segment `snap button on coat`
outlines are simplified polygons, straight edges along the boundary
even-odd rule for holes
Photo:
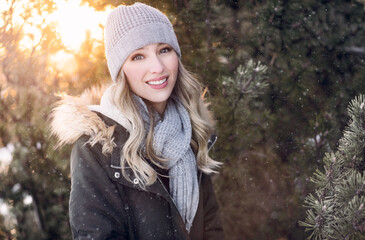
[[[120,173],[119,172],[115,172],[114,175],[115,178],[120,178]]]
[[[139,182],[139,181],[136,177],[133,181],[134,184],[138,184]]]

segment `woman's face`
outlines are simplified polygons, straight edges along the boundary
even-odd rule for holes
[[[130,88],[135,94],[146,100],[161,114],[164,112],[168,98],[169,98],[176,82],[178,71],[178,56],[170,45],[161,43],[157,43],[144,46],[143,48],[138,49],[131,54],[129,56],[123,65],[122,68]]]

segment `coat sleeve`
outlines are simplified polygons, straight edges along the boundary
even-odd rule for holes
[[[219,207],[213,188],[211,177],[207,175],[203,174],[203,190],[204,212],[204,240],[220,240],[224,239],[224,235],[221,218],[220,214]]]
[[[117,190],[98,160],[98,155],[92,151],[89,145],[85,144],[87,140],[86,137],[81,137],[75,144],[72,150],[71,157],[71,188],[69,208],[70,218],[70,223],[74,239],[119,239],[123,240],[128,238],[125,227],[126,226],[125,213]]]

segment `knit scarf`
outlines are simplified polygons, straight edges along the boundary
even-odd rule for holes
[[[189,114],[185,108],[175,96],[169,99],[162,119],[157,122],[154,128],[153,149],[158,155],[168,160],[169,177],[170,194],[189,232],[191,227],[198,207],[199,199],[199,189],[197,175],[197,169],[196,158],[191,148],[190,144],[192,136],[192,129]],[[141,98],[134,96],[140,107],[140,111],[145,123],[146,132],[148,132],[150,125],[150,120],[147,108],[144,102]]]

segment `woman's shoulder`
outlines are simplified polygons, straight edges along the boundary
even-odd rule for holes
[[[73,143],[73,149],[77,149],[82,151],[86,151],[93,156],[98,159],[106,159],[120,157],[119,153],[121,148],[127,140],[129,135],[126,129],[122,126],[117,123],[113,120],[105,116],[100,113],[94,113],[100,119],[96,120],[101,122],[96,125],[90,126],[91,132],[82,132]]]
[[[67,144],[73,144],[84,135],[88,139],[87,141],[93,145],[97,143],[101,144],[105,153],[111,153],[117,141],[126,141],[128,134],[125,128],[113,120],[98,112],[90,110],[89,104],[93,104],[81,97],[74,97],[65,95],[61,100],[57,102],[56,106],[52,111],[50,119],[50,128],[52,135],[56,136],[58,140],[58,145],[61,146]],[[83,140],[85,140],[84,136]]]

